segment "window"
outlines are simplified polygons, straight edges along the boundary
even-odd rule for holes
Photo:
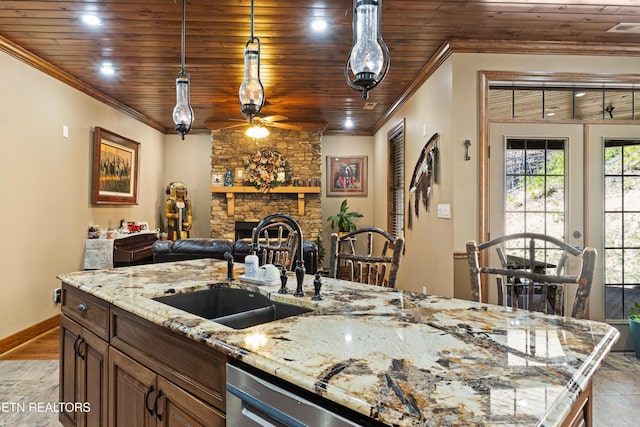
[[[505,166],[505,234],[528,232],[550,235],[564,241],[565,227],[565,139],[531,139],[509,138],[506,143]],[[546,263],[555,263],[560,257],[559,251],[540,247],[540,253],[536,253],[536,258]],[[506,248],[511,255],[524,257],[528,242],[523,239],[520,246],[516,248]]]
[[[634,301],[640,301],[640,140],[606,140],[604,144],[604,167],[605,219],[604,223],[605,233],[604,255],[605,285],[605,317],[612,320],[626,318]]]
[[[389,153],[389,169],[388,200],[388,232],[395,236],[404,236],[404,213],[405,209],[404,194],[404,123],[401,123],[388,133]]]

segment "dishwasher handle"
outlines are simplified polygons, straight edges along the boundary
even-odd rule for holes
[[[234,386],[227,383],[226,388],[227,392],[231,393],[242,401],[242,414],[256,423],[264,427],[273,427],[273,424],[255,412],[251,411],[251,407],[255,408],[270,417],[290,427],[308,427],[306,424],[302,423],[279,410],[257,399]]]

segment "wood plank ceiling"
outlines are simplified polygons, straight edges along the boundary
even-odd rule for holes
[[[607,32],[619,23],[640,23],[640,6],[636,0],[598,1],[508,0],[466,1],[383,0],[383,35],[391,53],[391,68],[385,81],[371,92],[369,100],[376,107],[366,111],[364,98],[346,85],[343,74],[344,64],[351,46],[352,0],[299,1],[255,0],[255,34],[262,42],[262,78],[267,102],[262,115],[286,115],[289,123],[326,123],[326,133],[372,134],[424,75],[424,69],[432,57],[447,40],[465,40],[467,49],[476,42],[478,52],[516,46],[538,48],[554,42],[573,47],[573,52],[588,53],[589,43],[618,47],[625,54],[638,54],[640,31]],[[0,48],[16,56],[32,53],[46,71],[52,66],[78,79],[162,132],[173,133],[171,114],[175,101],[175,79],[180,68],[181,0],[39,1],[2,0],[0,6]],[[206,122],[234,123],[228,119],[240,119],[238,92],[243,76],[243,50],[250,33],[250,0],[188,0],[186,11],[186,67],[191,73],[192,90],[191,101],[195,114],[194,131],[207,132]],[[84,12],[93,12],[102,19],[102,25],[90,29],[80,19]],[[315,33],[309,28],[313,18],[325,18],[329,28],[323,33]],[[111,61],[118,74],[111,77],[102,76],[99,71],[104,60]],[[354,129],[346,129],[343,123],[348,116],[353,119]]]

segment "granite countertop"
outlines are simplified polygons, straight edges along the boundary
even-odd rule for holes
[[[226,281],[226,262],[210,259],[198,260],[69,273],[58,276],[62,281],[159,325],[212,347],[257,368],[387,424],[409,426],[438,425],[559,425],[619,337],[616,329],[604,323],[571,319],[461,300],[418,294],[323,278],[322,301],[312,301],[314,276],[307,275],[304,282],[305,298],[294,297],[295,277],[289,279],[290,295],[277,294],[278,285],[258,286],[238,282],[226,285],[253,289],[276,300],[314,308],[312,312],[240,330],[236,330],[151,300],[171,289],[178,293],[202,289]],[[242,274],[242,265],[236,264],[235,278]]]

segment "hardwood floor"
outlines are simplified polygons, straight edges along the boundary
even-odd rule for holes
[[[0,355],[0,360],[58,360],[59,356],[60,340],[60,329],[57,327],[38,336],[23,344]]]

